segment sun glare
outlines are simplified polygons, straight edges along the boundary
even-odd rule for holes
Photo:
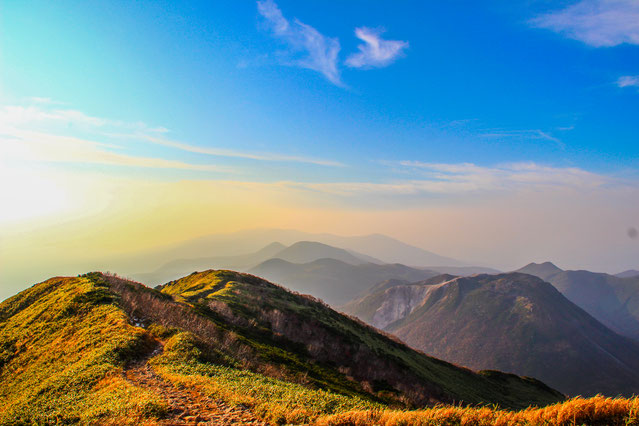
[[[32,170],[25,171],[3,166],[0,169],[0,180],[3,184],[0,188],[0,198],[4,207],[0,210],[0,226],[13,224],[36,218],[51,217],[61,213],[68,208],[70,199],[68,192],[56,179],[43,171],[39,172]]]

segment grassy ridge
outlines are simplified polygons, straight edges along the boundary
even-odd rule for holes
[[[357,381],[381,402],[401,402],[410,406],[422,406],[426,403],[463,401],[477,404],[489,402],[510,408],[524,408],[531,404],[544,405],[562,400],[563,396],[537,381],[497,372],[477,373],[420,353],[360,322],[338,313],[314,298],[293,293],[259,278],[230,271],[215,271],[211,270],[193,274],[170,283],[162,288],[162,292],[200,308],[202,312],[213,311],[238,327],[237,331],[258,344],[258,353],[275,355],[269,362],[284,363],[286,368],[312,372],[322,365],[330,365],[346,374],[334,374],[327,368],[314,377],[320,385],[342,393],[362,391],[353,386]],[[351,377],[351,381],[344,381],[344,375]]]
[[[157,418],[165,409],[164,402],[156,395],[133,386],[120,377],[119,372],[130,357],[143,351],[147,341],[145,332],[129,325],[125,314],[113,304],[113,296],[106,287],[97,285],[89,278],[54,278],[37,285],[0,304],[0,401],[3,408],[0,412],[0,425],[37,424],[102,423],[136,424],[137,419]]]
[[[411,374],[431,375],[445,386],[477,395],[492,393],[505,401],[509,394],[515,404],[542,394],[551,399],[554,394],[536,381],[496,372],[475,373],[417,353],[364,325],[329,309],[319,301],[291,293],[258,278],[227,271],[210,271],[192,275],[165,288],[163,293],[127,281],[95,273],[75,278],[55,278],[37,285],[0,305],[0,425],[51,424],[157,424],[168,409],[166,402],[155,392],[134,386],[123,378],[122,371],[129,362],[143,358],[154,346],[153,339],[165,341],[164,352],[149,361],[154,371],[167,381],[234,404],[245,404],[259,417],[273,424],[472,424],[464,421],[478,416],[502,418],[535,411],[531,409],[521,412],[482,408],[439,408],[417,411],[396,411],[402,394],[385,383],[358,381],[348,374],[348,364],[340,365],[323,358],[324,345],[332,345],[330,351],[366,347],[370,358],[357,361],[366,367],[376,355],[402,366]],[[614,422],[631,419],[636,415],[636,402],[629,400],[606,400],[598,406],[617,405]],[[304,326],[318,340],[302,341]],[[257,361],[262,370],[246,370]],[[129,322],[142,322],[146,328],[134,326]],[[620,401],[628,401],[625,413]],[[291,334],[291,327],[302,334]],[[569,410],[582,409],[573,404]],[[413,405],[406,399],[404,407]]]
[[[222,399],[232,405],[242,404],[251,408],[255,415],[272,424],[307,424],[322,415],[338,413],[351,410],[382,409],[386,406],[355,395],[344,395],[321,389],[314,389],[298,384],[266,376],[246,370],[207,362],[204,349],[199,348],[196,339],[188,333],[178,333],[168,340],[163,354],[152,360],[153,369],[163,378],[179,386],[198,390],[202,394]]]

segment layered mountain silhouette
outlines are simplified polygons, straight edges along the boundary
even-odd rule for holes
[[[474,368],[497,369],[540,378],[561,391],[571,395],[592,395],[599,393],[615,396],[620,394],[627,395],[639,392],[639,344],[612,331],[565,297],[552,285],[535,276],[521,273],[509,273],[455,278],[437,277],[426,283],[405,284],[397,282],[345,306],[346,312],[357,314],[364,320],[396,335],[412,347],[449,361]],[[551,271],[550,265],[543,265],[542,270]]]
[[[355,252],[351,252],[340,248],[317,242],[311,241],[301,241],[295,243],[290,246],[283,249],[271,257],[281,259],[293,263],[306,263],[325,258],[329,258],[341,261],[346,263],[355,265],[367,263],[375,263],[380,264],[384,262],[369,256]]]
[[[249,270],[250,273],[260,276],[299,292],[311,294],[334,306],[342,305],[381,280],[392,279],[404,279],[410,281],[426,279],[439,274],[435,271],[424,269],[413,268],[399,264],[351,264],[335,259],[325,258],[302,264],[293,263],[280,259],[270,259]]]
[[[77,277],[54,277],[0,303],[0,314],[0,424],[40,424],[51,423],[118,424],[137,419],[142,423],[193,424],[199,422],[258,423],[255,415],[272,423],[307,423],[318,414],[388,406],[417,407],[438,403],[493,404],[514,408],[547,404],[562,400],[564,396],[536,380],[493,371],[475,372],[420,353],[360,322],[338,313],[313,297],[296,294],[255,276],[228,271],[208,270],[167,283],[160,289],[150,289],[141,284],[96,272]]]
[[[384,263],[400,263],[416,267],[445,266],[467,266],[464,262],[434,253],[381,234],[374,234],[362,236],[342,236],[324,233],[313,233],[283,229],[254,229],[225,234],[216,234],[200,237],[132,256],[105,259],[104,266],[133,276],[143,271],[154,271],[166,264],[181,259],[226,258],[255,253],[273,242],[278,242],[287,247],[301,241],[312,241],[340,248],[376,259]],[[249,266],[255,266],[258,262],[254,262]],[[222,266],[209,265],[208,268]],[[188,273],[201,268],[185,272]]]
[[[217,268],[242,271],[246,271],[269,259],[280,259],[294,263],[305,263],[324,258],[336,259],[349,264],[378,263],[382,262],[369,256],[316,242],[308,241],[300,241],[288,246],[284,245],[278,242],[271,243],[256,252],[242,255],[230,256],[202,257],[196,258],[175,260],[165,264],[154,272],[133,274],[133,278],[152,285],[162,284],[185,275],[191,272]]]
[[[613,330],[625,336],[639,340],[639,277],[633,276],[623,278],[603,273],[597,273],[583,270],[573,271],[565,271],[548,262],[541,264],[532,263],[517,271],[537,276],[551,283],[565,296],[571,301],[585,310],[594,317]]]

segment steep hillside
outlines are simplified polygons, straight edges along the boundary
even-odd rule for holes
[[[429,278],[439,274],[433,271],[417,269],[398,264],[387,264],[381,265],[369,263],[358,265],[349,264],[333,259],[322,259],[304,264],[297,264],[278,259],[271,259],[249,270],[249,272],[285,286],[295,291],[314,295],[334,306],[343,305],[376,283],[389,279],[404,279],[410,281],[416,281]]]
[[[531,275],[535,275],[551,283],[567,298],[604,324],[619,334],[639,340],[639,277],[621,278],[603,273],[596,273],[588,271],[560,271],[550,274],[542,273],[536,270],[530,270],[528,266],[519,271],[528,270]]]
[[[130,325],[126,314],[116,304],[116,297],[105,282],[97,282],[85,277],[75,278],[52,278],[0,303],[0,407],[0,425],[95,423],[104,418],[112,419],[114,423],[135,424],[140,418],[157,417],[166,414],[167,406],[157,393],[148,391],[125,380],[120,373],[129,361],[148,352],[153,345],[146,330]]]
[[[345,375],[369,390],[393,398],[399,395],[416,405],[437,401],[457,400],[472,401],[486,400],[490,392],[499,392],[500,398],[511,399],[509,393],[515,396],[525,388],[535,393],[542,388],[546,398],[558,396],[538,382],[530,382],[496,372],[477,374],[419,353],[361,323],[336,312],[313,297],[297,295],[257,277],[226,271],[206,271],[169,283],[162,288],[162,293],[172,295],[176,300],[191,304],[204,312],[224,318],[227,324],[233,324],[235,332],[267,344],[271,347],[284,347],[293,354],[290,359],[311,360],[313,365],[335,367],[340,373],[337,377]],[[281,362],[278,357],[269,355],[271,363]],[[287,365],[291,362],[284,357],[281,361]],[[307,374],[305,379],[310,380],[313,375]]]
[[[98,272],[75,278],[56,278],[46,281],[0,304],[0,406],[0,424],[192,424],[202,421],[227,424],[263,419],[271,423],[306,423],[318,417],[353,410],[380,409],[386,407],[419,407],[438,402],[494,403],[515,408],[560,401],[562,396],[536,380],[495,372],[476,373],[418,353],[369,327],[337,313],[315,299],[298,295],[253,276],[227,271],[205,271],[167,284],[160,291]]]
[[[497,369],[537,377],[569,395],[592,395],[599,393],[614,396],[620,394],[628,395],[639,392],[639,344],[616,334],[567,299],[550,284],[530,275],[515,273],[496,275],[483,275],[455,279],[439,285],[428,287],[424,299],[408,316],[384,328],[412,346],[435,356],[475,368]]]

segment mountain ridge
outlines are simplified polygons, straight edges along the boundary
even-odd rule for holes
[[[380,280],[393,278],[400,279],[408,279],[412,281],[426,279],[439,274],[434,271],[413,268],[400,264],[375,264],[371,263],[356,265],[349,264],[333,259],[326,258],[303,264],[296,264],[279,259],[270,259],[252,268],[247,272],[260,276],[283,285],[296,291],[313,295],[320,298],[333,306],[339,306],[347,302]]]
[[[566,298],[551,284],[531,275],[518,273],[453,278],[438,285],[423,286],[422,291],[412,303],[408,313],[379,322],[380,315],[399,311],[392,307],[382,308],[390,303],[400,307],[408,305],[404,298],[413,284],[387,288],[383,298],[377,300],[377,309],[369,309],[362,318],[373,324],[382,325],[384,330],[394,334],[411,346],[442,358],[474,368],[491,368],[539,377],[562,391],[572,395],[593,395],[600,392],[614,397],[619,393],[627,395],[639,392],[639,344],[616,334]],[[347,312],[357,312],[357,307],[350,306]]]
[[[531,404],[542,405],[563,400],[563,396],[537,380],[496,372],[476,372],[424,355],[356,320],[336,312],[314,297],[298,295],[255,276],[229,271],[208,270],[175,280],[156,290],[116,276],[93,272],[79,277],[52,278],[0,303],[0,400],[11,408],[0,413],[0,425],[10,421],[24,423],[66,422],[136,424],[173,418],[175,405],[147,383],[163,383],[176,389],[188,387],[195,401],[221,400],[240,406],[269,423],[309,423],[318,416],[353,410],[424,406],[442,402],[463,401],[468,404],[497,403],[505,407],[523,408]],[[187,418],[171,424],[191,424]]]
[[[549,282],[557,288],[563,295],[614,331],[627,337],[639,340],[639,277],[622,278],[604,273],[600,273],[583,270],[569,270],[548,274],[538,270],[529,269],[530,273]]]

